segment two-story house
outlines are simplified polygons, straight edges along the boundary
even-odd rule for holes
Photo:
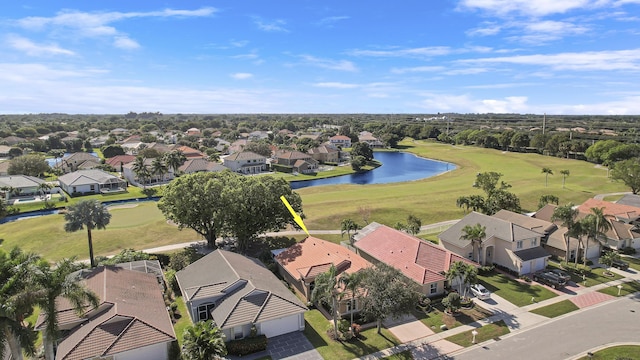
[[[318,162],[309,154],[304,153],[297,151],[283,151],[277,153],[275,157],[275,162],[280,165],[289,166],[293,168],[293,171],[300,173],[312,173],[317,171],[318,167]]]
[[[351,142],[351,138],[347,136],[341,135],[336,135],[329,138],[329,140],[330,144],[341,148],[350,148],[352,144]]]
[[[266,157],[249,151],[235,152],[223,158],[223,165],[231,170],[231,171],[243,174],[257,174],[267,170]]]
[[[314,148],[308,150],[308,152],[312,157],[312,158],[321,163],[338,163],[340,156],[340,151],[333,146],[329,145],[321,145],[321,146]]]
[[[472,212],[438,236],[443,246],[447,249],[461,256],[474,260],[483,265],[489,265],[493,264],[501,266],[522,275],[542,270],[547,266],[548,259],[551,255],[541,246],[541,241],[544,236],[543,230],[535,231],[517,224],[513,222],[475,212]],[[463,228],[468,225],[474,227],[477,223],[484,227],[486,236],[482,239],[480,244],[474,244],[470,239],[464,239],[464,234]]]

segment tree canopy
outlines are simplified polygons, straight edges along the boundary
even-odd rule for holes
[[[215,248],[215,239],[221,235],[229,235],[237,238],[239,250],[244,250],[257,235],[270,231],[280,230],[289,224],[295,224],[293,218],[279,198],[284,195],[295,211],[301,213],[302,209],[302,201],[299,195],[293,191],[285,180],[269,176],[251,177],[243,176],[229,171],[188,174],[181,176],[169,183],[165,189],[163,198],[158,202],[158,207],[168,219],[176,223],[181,228],[191,228],[206,239],[210,247]]]
[[[352,157],[360,156],[364,157],[366,161],[369,161],[373,159],[373,151],[367,143],[362,142],[358,142],[354,144],[353,143],[351,154]]]
[[[637,159],[631,159],[620,161],[614,164],[612,169],[611,174],[612,179],[622,181],[630,188],[633,194],[637,194],[640,190],[640,160],[636,158]]]
[[[73,232],[87,228],[87,233],[89,250],[91,267],[96,267],[93,250],[92,235],[92,229],[105,229],[109,223],[111,218],[111,215],[107,209],[97,200],[85,200],[69,206],[67,211],[64,215],[65,223],[64,228],[66,232]]]
[[[39,154],[28,154],[13,158],[10,162],[8,169],[8,175],[26,175],[30,176],[39,177],[50,170],[50,166],[46,161],[44,156]]]

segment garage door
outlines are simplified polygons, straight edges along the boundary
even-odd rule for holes
[[[522,263],[521,274],[526,274],[530,273],[530,263],[529,261],[525,261],[523,262]]]
[[[261,333],[268,337],[268,338],[280,335],[299,330],[299,318],[301,315],[298,314],[278,319],[268,321],[261,324],[260,329]]]
[[[545,267],[545,263],[544,259],[534,259],[536,260],[532,260],[532,263],[531,272],[535,272],[543,270]]]
[[[590,259],[598,258],[600,255],[600,250],[599,246],[590,246],[588,250],[587,251],[587,258]]]

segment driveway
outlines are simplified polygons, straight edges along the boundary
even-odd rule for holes
[[[228,358],[232,360],[250,360],[257,359],[269,355],[273,359],[302,360],[324,360],[318,352],[304,335],[304,334],[300,331],[282,335],[268,339],[267,350],[257,353],[241,357],[229,356]]]

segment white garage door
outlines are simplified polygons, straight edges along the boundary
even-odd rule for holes
[[[588,250],[587,251],[587,259],[591,259],[598,258],[600,255],[600,251],[599,246],[590,246]]]
[[[278,319],[272,320],[262,323],[260,327],[261,333],[265,335],[268,338],[280,335],[299,330],[299,314],[294,315]]]
[[[544,259],[534,259],[536,260],[532,260],[532,265],[531,272],[535,272],[543,270],[545,267],[545,263]]]
[[[529,261],[525,261],[523,262],[522,263],[522,267],[520,271],[521,274],[526,274],[530,273],[530,263]]]

